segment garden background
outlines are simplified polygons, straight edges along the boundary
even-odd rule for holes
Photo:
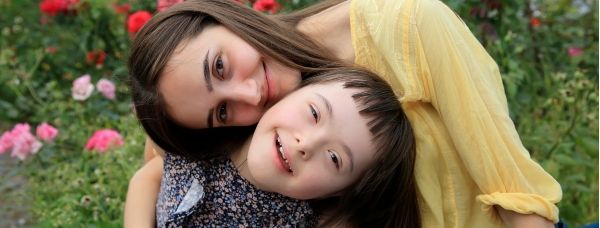
[[[70,226],[122,226],[122,212],[129,178],[142,164],[144,134],[133,115],[126,84],[127,73],[126,64],[131,39],[144,21],[157,11],[157,0],[0,0],[0,136],[0,215],[0,227],[23,226],[59,227]],[[598,0],[443,0],[460,15],[500,66],[512,116],[524,144],[536,160],[562,184],[563,198],[559,205],[561,218],[572,228],[598,220]],[[267,13],[282,13],[311,4],[311,0],[259,0],[241,3]]]

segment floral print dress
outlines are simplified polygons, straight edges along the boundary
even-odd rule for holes
[[[228,158],[219,158],[206,161],[194,161],[175,155],[167,153],[165,157],[164,168],[156,211],[158,227],[313,227],[317,225],[318,217],[307,202],[294,199],[275,193],[263,191],[258,189],[242,177]]]

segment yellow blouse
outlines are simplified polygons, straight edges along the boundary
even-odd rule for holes
[[[494,205],[523,214],[538,214],[554,222],[558,222],[558,210],[555,205],[562,197],[561,185],[532,159],[520,140],[509,114],[500,74],[496,64],[458,16],[439,0],[352,0],[350,13],[355,62],[374,71],[384,78],[393,86],[412,125],[415,133],[417,149],[415,172],[424,227],[501,227],[501,221],[493,209]]]

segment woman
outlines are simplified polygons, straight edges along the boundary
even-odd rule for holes
[[[517,227],[548,227],[559,219],[556,204],[562,195],[559,184],[528,156],[509,117],[500,75],[495,63],[460,19],[441,2],[434,0],[385,1],[381,0],[329,1],[307,10],[276,18],[268,18],[230,2],[208,1],[183,3],[152,20],[137,36],[130,63],[133,77],[143,78],[151,74],[150,81],[140,83],[139,87],[148,88],[144,93],[136,91],[135,80],[132,88],[138,116],[149,135],[161,147],[170,152],[179,152],[198,157],[217,155],[226,141],[237,140],[237,130],[221,127],[208,129],[211,119],[223,126],[241,126],[254,123],[269,104],[278,99],[263,92],[255,92],[255,98],[242,94],[218,97],[207,93],[206,99],[217,98],[207,107],[193,109],[206,124],[202,130],[190,130],[197,127],[169,107],[169,90],[160,88],[159,75],[169,79],[169,71],[163,72],[180,40],[148,40],[148,35],[163,23],[183,27],[182,20],[191,27],[158,32],[172,36],[191,30],[188,39],[197,35],[192,19],[168,19],[170,14],[192,14],[188,11],[182,13],[183,4],[213,5],[223,11],[200,7],[196,9],[225,27],[256,50],[258,54],[246,76],[233,74],[231,78],[220,77],[227,69],[227,60],[220,60],[200,51],[207,64],[197,64],[198,71],[224,81],[247,86],[247,91],[264,91],[264,82],[269,82],[269,77],[309,77],[322,69],[336,68],[335,59],[369,68],[387,80],[395,90],[415,131],[417,150],[415,173],[421,199],[419,200],[424,227],[490,227],[506,225]],[[249,119],[227,119],[246,110],[254,110]],[[269,70],[281,66],[288,67],[280,72],[298,72],[287,74],[268,74]],[[211,134],[211,139],[200,143],[196,134]],[[157,53],[152,55],[139,55],[145,51]],[[195,98],[195,92],[187,96]],[[203,153],[193,153],[194,149]]]

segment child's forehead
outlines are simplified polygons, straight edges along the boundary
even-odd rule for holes
[[[343,86],[344,82],[342,81],[316,81],[318,82],[314,82],[305,85],[298,90],[297,91],[305,90],[306,91],[313,91],[317,90],[325,92],[334,91],[338,91],[338,92],[344,89]]]

